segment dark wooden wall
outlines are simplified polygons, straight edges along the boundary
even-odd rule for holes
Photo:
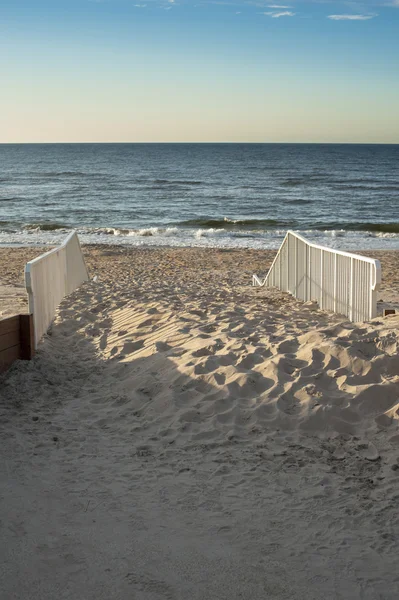
[[[34,351],[33,319],[32,315],[26,314],[14,316],[0,320],[0,373],[8,369],[14,361],[18,359],[29,360],[33,357]]]

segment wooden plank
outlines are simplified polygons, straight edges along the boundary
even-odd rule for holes
[[[19,330],[13,330],[15,331],[10,331],[1,335],[0,336],[0,352],[4,350],[6,350],[20,344],[20,334]]]
[[[20,359],[28,360],[32,358],[34,354],[34,338],[33,315],[25,314],[15,316],[0,320],[0,373],[8,369],[15,360]]]
[[[0,320],[0,335],[1,335],[14,331],[19,331],[20,327],[20,315],[16,315],[16,316],[9,317],[5,319]]]
[[[20,348],[19,343],[18,345],[13,347],[14,348],[9,348],[0,352],[0,373],[6,371],[11,365],[14,361],[20,358]]]
[[[21,355],[21,359],[29,360],[33,357],[35,345],[34,340],[34,333],[33,314],[20,314],[20,337]]]

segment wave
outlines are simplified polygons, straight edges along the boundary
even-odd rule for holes
[[[327,182],[325,176],[319,175],[309,175],[304,177],[296,178],[289,178],[279,183],[283,187],[296,187],[304,185],[307,185],[315,183],[321,183],[326,184]]]
[[[222,219],[201,218],[186,220],[170,226],[152,226],[136,229],[112,227],[96,228],[83,228],[84,232],[112,235],[137,235],[142,236],[165,235],[173,235],[185,229],[193,229],[203,232],[210,231],[214,232],[231,231],[239,233],[256,230],[273,232],[277,234],[290,228],[300,231],[338,232],[392,233],[399,234],[399,223],[378,223],[356,222],[347,223],[331,222],[324,222],[308,223],[301,226],[295,221],[282,221],[271,219],[230,219],[226,217]],[[60,228],[66,228],[66,226],[51,224],[41,226],[42,230],[50,230]],[[311,201],[299,200],[291,202],[300,203],[311,203]],[[29,227],[33,229],[38,225],[33,225]],[[204,232],[198,235],[206,235]]]
[[[350,190],[373,191],[398,191],[399,187],[399,184],[396,180],[391,182],[384,181],[380,179],[355,178],[349,179],[329,179],[328,176],[316,175],[310,175],[296,178],[289,178],[280,182],[280,186],[285,187],[295,187],[321,184],[336,190]]]
[[[200,239],[206,237],[212,237],[223,234],[224,230],[222,229],[208,228],[210,229],[198,229],[194,234],[195,239]]]
[[[365,232],[399,233],[399,223],[355,222],[342,223],[336,222],[319,222],[302,224],[302,226],[296,221],[287,221],[271,219],[230,219],[226,217],[222,219],[200,218],[183,221],[177,224],[178,226],[193,228],[191,227],[222,229],[226,230],[233,229],[260,229],[264,230],[289,229],[304,229],[314,231],[326,231],[337,230]],[[289,203],[296,203],[305,204],[313,202],[309,200],[293,200]]]
[[[340,229],[346,231],[348,231],[390,233],[399,233],[399,222],[387,223],[363,222],[340,223],[336,222],[334,223],[316,223],[310,228],[313,230],[325,230],[327,231]]]
[[[333,184],[333,188],[337,190],[350,190],[371,191],[375,192],[382,191],[399,191],[399,185],[380,185],[373,183],[372,185],[358,184],[353,184],[347,183],[349,184]]]
[[[120,227],[108,227],[76,226],[78,233],[83,235],[133,237],[184,237],[192,235],[197,238],[210,237],[223,235],[231,238],[238,237],[248,237],[261,238],[273,236],[283,237],[289,228],[305,235],[326,235],[337,237],[359,235],[375,237],[399,237],[399,222],[382,223],[376,222],[350,222],[344,223],[330,222],[299,223],[269,219],[219,219],[199,218],[182,222],[178,224],[159,226],[147,226],[134,228]],[[56,222],[39,222],[20,225],[15,222],[4,220],[0,222],[0,229],[5,232],[12,230],[16,232],[32,234],[66,232],[70,230],[72,226]]]
[[[70,229],[71,227],[64,224],[48,222],[42,223],[36,223],[26,224],[23,226],[23,230],[30,231],[52,231]]]
[[[213,218],[201,217],[203,218],[191,219],[177,223],[177,225],[184,227],[202,227],[228,229],[241,228],[250,227],[260,229],[279,227],[289,227],[294,226],[294,222],[285,221],[280,221],[272,219],[231,219],[226,217],[222,218]]]
[[[392,179],[388,179],[384,177],[383,179],[379,178],[365,177],[355,177],[351,178],[344,178],[340,179],[332,178],[329,183],[336,184],[348,184],[346,185],[355,184],[353,185],[360,184],[384,185],[391,186],[389,185],[398,186],[399,182],[397,178]]]
[[[86,228],[78,229],[78,233],[85,234],[107,235],[132,237],[136,236],[143,237],[149,237],[161,235],[164,236],[171,236],[178,233],[178,229],[175,227],[168,227],[164,228],[155,226],[151,227],[136,229],[129,229],[113,227],[103,228]]]
[[[176,180],[160,179],[156,179],[155,181],[154,179],[154,184],[159,185],[193,185],[191,186],[203,185],[203,181],[189,180]]]
[[[37,171],[26,174],[39,178],[46,178],[69,177],[98,177],[103,178],[108,177],[113,178],[116,176],[111,173],[93,172],[71,171],[52,171],[44,172]]]
[[[298,205],[303,205],[312,204],[313,202],[312,200],[304,199],[294,199],[290,200],[286,200],[285,203],[285,204]]]

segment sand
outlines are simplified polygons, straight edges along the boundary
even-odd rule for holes
[[[399,315],[379,317],[369,324],[355,324],[273,290],[250,287],[252,274],[265,275],[274,252],[197,249],[132,249],[93,247],[84,249],[91,275],[97,276],[63,302],[52,327],[32,362],[17,362],[0,380],[1,490],[1,518],[0,583],[3,597],[13,599],[236,599],[397,599],[399,590],[399,575],[396,568],[399,528],[398,504],[399,484]],[[398,254],[394,252],[371,253],[382,261],[384,277],[380,300],[394,304],[399,300]],[[31,249],[0,249],[0,283],[9,286],[21,284],[21,268]]]

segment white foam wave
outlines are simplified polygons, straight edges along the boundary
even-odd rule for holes
[[[137,229],[129,229],[113,227],[94,228],[88,227],[82,227],[77,229],[81,242],[87,244],[127,245],[136,246],[174,246],[183,247],[187,246],[239,248],[252,248],[277,249],[286,233],[286,229],[251,232],[247,231],[232,231],[224,229],[210,228],[197,229],[193,228],[163,227],[154,226]],[[318,243],[338,249],[350,250],[357,249],[399,249],[399,233],[348,231],[342,230],[302,230],[297,232]],[[29,245],[58,245],[64,240],[66,235],[70,230],[59,229],[50,231],[44,231],[39,228],[32,229],[6,230],[0,231],[0,245],[16,245],[20,246]]]
[[[220,235],[226,233],[224,229],[220,229],[211,228],[207,229],[199,229],[195,231],[194,236],[196,239],[200,239],[204,237],[212,237]]]

